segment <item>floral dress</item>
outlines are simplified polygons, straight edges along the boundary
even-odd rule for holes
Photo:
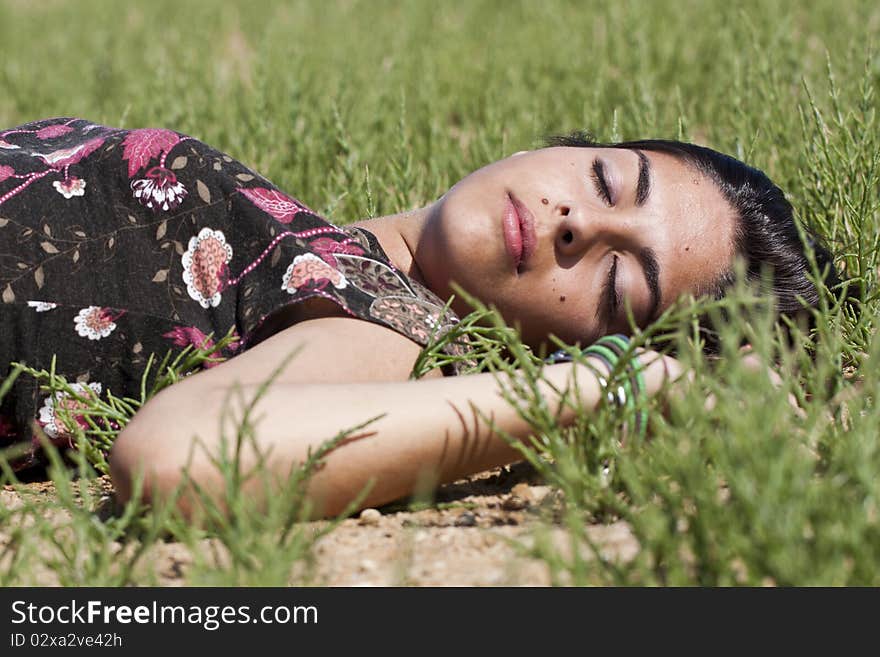
[[[422,345],[451,328],[458,320],[433,293],[396,270],[370,231],[335,226],[237,161],[195,139],[167,129],[116,129],[73,118],[54,118],[0,132],[0,385],[12,370],[12,361],[48,371],[54,354],[56,370],[79,392],[137,398],[147,358],[191,345],[210,349],[218,337],[233,334],[233,341],[215,354],[218,360],[235,356],[267,337],[257,330],[283,307],[314,297],[329,299],[350,316],[384,325]],[[0,404],[0,448],[21,442],[30,445],[25,456],[16,461],[18,469],[40,464],[36,424],[52,442],[62,445],[72,440],[56,411],[74,402],[63,394],[42,392],[35,377],[20,375]]]

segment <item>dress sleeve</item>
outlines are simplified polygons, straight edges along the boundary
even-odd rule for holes
[[[234,225],[251,227],[250,234],[239,236],[246,254],[241,275],[230,283],[238,285],[237,321],[244,348],[252,347],[257,330],[283,308],[317,296],[336,303],[347,315],[383,325],[424,346],[453,327],[459,320],[434,294],[396,269],[390,262],[373,234],[360,228],[343,228],[334,225],[276,189],[260,188],[242,188],[235,202]]]

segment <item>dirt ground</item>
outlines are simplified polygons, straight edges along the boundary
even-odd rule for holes
[[[320,540],[316,546],[315,583],[326,586],[545,586],[551,584],[550,572],[545,562],[524,555],[513,546],[510,538],[523,545],[531,545],[533,529],[540,524],[546,526],[558,501],[558,492],[541,482],[529,465],[523,463],[490,471],[441,487],[432,508],[410,512],[400,505],[366,510],[347,520]],[[193,558],[187,547],[178,543],[167,542],[154,545],[147,560],[155,570],[161,586],[182,586],[186,572]],[[624,522],[589,528],[590,536],[607,555],[626,560],[634,555],[639,547]],[[569,547],[564,530],[551,524],[550,538],[563,552]],[[30,483],[28,491],[51,498],[55,493],[50,483]],[[8,489],[0,491],[0,504],[8,507],[18,503],[18,493]],[[108,480],[102,480],[107,507],[112,506],[112,490]],[[39,576],[39,584],[50,585],[57,583],[49,570]],[[0,546],[5,542],[4,531],[0,526]]]

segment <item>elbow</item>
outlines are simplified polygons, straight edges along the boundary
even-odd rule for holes
[[[216,483],[210,472],[210,461],[194,451],[198,435],[203,433],[200,427],[201,414],[186,411],[193,408],[192,396],[182,396],[183,389],[177,384],[170,389],[161,392],[141,408],[116,438],[109,455],[110,474],[117,501],[124,505],[134,501],[154,506],[171,503],[187,516],[191,515],[193,508],[192,484],[203,486]],[[213,400],[209,393],[198,390],[197,394],[201,408],[211,409]]]
[[[133,421],[130,426],[125,428],[117,437],[109,455],[110,474],[116,499],[121,504],[125,505],[136,499],[139,503],[154,504],[172,499],[183,481],[183,464],[175,462],[155,439],[155,434],[146,433]]]

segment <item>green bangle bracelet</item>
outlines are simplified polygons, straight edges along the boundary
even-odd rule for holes
[[[623,385],[619,386],[614,400],[617,405],[623,408],[627,419],[627,425],[632,427],[633,431],[640,439],[646,435],[648,415],[645,406],[645,392],[646,388],[643,373],[643,365],[635,354],[629,354],[626,364]],[[597,355],[601,354],[614,364],[612,369],[616,369],[620,359],[624,357],[629,349],[629,338],[620,334],[615,334],[602,337],[593,345],[587,348],[584,353],[591,352]]]
[[[581,351],[582,356],[598,360],[608,367],[608,379],[597,373],[597,377],[606,395],[607,401],[622,409],[626,417],[625,425],[632,428],[635,434],[642,439],[646,434],[648,419],[645,395],[646,389],[642,364],[634,353],[627,354],[631,348],[629,338],[621,334],[613,334],[602,337]],[[566,350],[558,350],[546,359],[546,363],[570,362],[574,359]],[[621,360],[627,355],[622,381],[614,389],[610,389]]]
[[[583,351],[584,356],[595,356],[609,364],[609,377],[612,377],[618,366],[620,359],[618,354],[615,350],[604,345],[600,341],[589,347]],[[622,407],[626,405],[628,400],[632,395],[632,391],[628,390],[629,386],[625,380],[622,385],[617,386],[617,390],[607,390],[609,400],[618,406]],[[610,383],[610,379],[605,382],[605,388],[607,389]]]

